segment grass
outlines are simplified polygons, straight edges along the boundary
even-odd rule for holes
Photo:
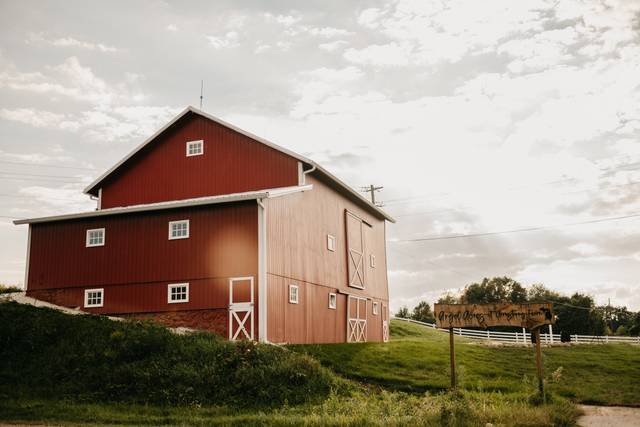
[[[416,393],[441,391],[446,389],[450,384],[448,335],[439,331],[400,321],[391,321],[391,343],[380,345],[374,343],[325,345],[307,345],[291,347],[296,351],[308,354],[341,375],[366,383],[379,385],[387,389]],[[547,388],[551,393],[585,403],[612,405],[640,406],[640,347],[622,344],[543,347],[543,358]],[[490,346],[478,341],[456,337],[456,356],[459,386],[467,390],[522,394],[530,393],[535,389],[537,381],[533,348],[510,346]]]
[[[486,424],[530,426],[573,426],[578,412],[567,397],[578,401],[638,405],[640,348],[623,345],[570,347],[543,349],[552,397],[547,405],[532,404],[536,385],[532,348],[490,347],[464,339],[456,339],[461,390],[448,393],[448,335],[408,323],[392,322],[392,342],[385,344],[373,343],[277,347],[222,341],[209,334],[177,336],[158,326],[133,322],[115,322],[95,316],[70,316],[50,310],[5,303],[0,304],[0,422],[51,423],[67,425],[172,426],[247,425],[372,426],[482,426]]]

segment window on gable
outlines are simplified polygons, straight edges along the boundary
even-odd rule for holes
[[[297,285],[289,285],[289,303],[294,304],[298,304],[299,298],[299,289]]]
[[[333,309],[335,310],[337,306],[337,295],[334,293],[329,293],[329,303],[328,307],[329,309]]]
[[[177,221],[173,221],[169,222],[169,240],[180,239],[184,239],[189,238],[189,220],[181,220]]]
[[[328,234],[327,237],[327,249],[330,251],[335,252],[336,242],[335,236]]]
[[[168,285],[168,303],[183,303],[189,301],[189,283],[182,283],[180,284],[172,284]]]
[[[86,231],[86,247],[104,246],[105,240],[105,228],[99,229],[90,229]]]
[[[103,300],[104,289],[89,289],[85,290],[85,294],[84,305],[85,308],[96,307],[103,307],[104,298]]]
[[[373,315],[378,315],[379,313],[379,303],[377,302],[373,302]]]
[[[204,144],[203,140],[198,140],[194,141],[188,141],[186,144],[186,156],[188,157],[193,156],[202,155],[204,150]]]

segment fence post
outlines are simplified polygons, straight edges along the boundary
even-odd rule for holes
[[[549,329],[550,343],[553,344],[553,329],[551,324],[549,324]]]
[[[609,343],[609,335],[604,336],[607,337],[605,339],[606,343]]]
[[[573,334],[575,335],[573,336],[575,340],[576,343],[578,343],[578,336],[577,334]]]
[[[489,330],[485,331],[487,332],[486,335],[488,340],[490,340],[490,332]]]
[[[526,346],[527,343],[526,330],[523,326],[522,330],[523,332],[523,342]]]

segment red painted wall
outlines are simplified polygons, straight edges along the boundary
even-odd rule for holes
[[[228,308],[228,281],[230,277],[255,276],[257,297],[258,252],[257,207],[255,201],[223,205],[207,206],[37,224],[32,224],[28,285],[28,294],[65,306],[82,307],[84,303],[84,290],[90,288],[105,288],[104,307],[85,309],[91,312],[110,314],[143,313]],[[167,304],[167,284],[190,282],[189,303]],[[168,221],[190,219],[190,235],[188,239],[168,240]],[[85,232],[92,228],[105,228],[105,246],[85,248]],[[258,315],[256,308],[256,331]]]
[[[298,181],[297,160],[254,140],[199,115],[189,114],[138,153],[102,184],[102,209],[106,208],[233,193],[297,185]],[[204,139],[204,155],[186,157],[186,141]]]

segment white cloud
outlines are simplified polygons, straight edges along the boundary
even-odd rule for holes
[[[120,50],[115,47],[106,45],[102,43],[95,43],[81,40],[71,37],[64,37],[52,39],[48,39],[41,33],[30,33],[26,43],[39,44],[46,44],[58,47],[72,47],[90,50],[94,50],[111,53]]]
[[[0,111],[0,118],[7,120],[20,122],[37,128],[46,127],[56,127],[63,121],[65,116],[62,114],[58,114],[47,111],[38,110],[29,108],[10,109],[2,108]]]
[[[221,36],[206,36],[212,46],[216,49],[220,49],[233,48],[239,46],[239,33],[236,31],[230,31]]]
[[[328,51],[329,52],[333,52],[338,50],[344,46],[348,44],[349,43],[343,40],[337,40],[332,42],[322,43],[317,46],[322,50]]]
[[[585,242],[581,242],[571,246],[569,250],[583,256],[589,256],[597,254],[599,251],[597,246],[593,244]]]
[[[172,23],[173,24],[168,24],[166,28],[169,31],[174,32],[178,31],[178,29],[177,25]]]
[[[393,42],[385,45],[371,45],[361,49],[350,48],[344,52],[344,58],[351,62],[358,64],[367,65],[396,66],[405,66],[414,61],[412,49],[406,45],[400,45]]]

